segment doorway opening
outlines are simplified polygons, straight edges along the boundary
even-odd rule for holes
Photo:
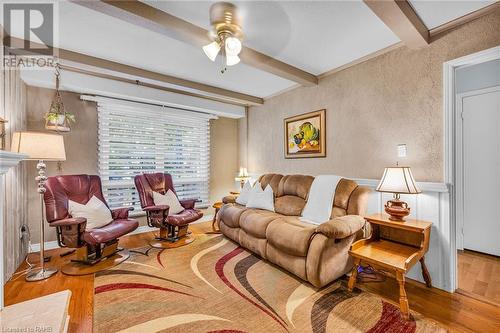
[[[497,237],[500,233],[500,215],[497,207],[500,207],[500,131],[500,47],[497,47],[444,63],[445,109],[445,179],[450,188],[450,241],[452,258],[450,264],[452,290],[489,303],[500,305],[500,242]]]

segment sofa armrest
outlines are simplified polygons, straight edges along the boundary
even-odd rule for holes
[[[328,221],[322,224],[316,228],[316,232],[324,235],[329,238],[338,239],[342,239],[350,236],[356,233],[363,228],[366,222],[362,216],[356,215],[345,215],[347,216],[338,217]]]
[[[358,186],[351,194],[348,204],[347,213],[349,215],[363,215],[366,213],[368,202],[368,196],[372,190],[370,188],[363,186]]]
[[[181,205],[184,209],[193,209],[195,208],[195,204],[197,200],[198,199],[184,199],[179,201]]]
[[[118,219],[128,219],[130,210],[131,211],[135,209],[132,207],[128,207],[126,208],[121,208],[115,209],[111,211],[112,215],[113,220]]]
[[[231,195],[223,197],[222,202],[225,204],[231,203],[235,203],[236,201],[237,196]]]
[[[167,205],[158,205],[156,206],[149,206],[142,209],[146,212],[155,213],[157,213],[163,211],[167,211],[167,214],[170,207]]]
[[[50,221],[50,226],[56,227],[69,226],[77,225],[82,224],[86,224],[87,220],[86,218],[78,217],[76,218],[69,218],[58,220],[51,222]]]

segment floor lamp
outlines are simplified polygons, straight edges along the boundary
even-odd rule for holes
[[[26,281],[37,281],[45,279],[56,273],[58,269],[45,267],[44,256],[44,194],[46,190],[44,185],[47,179],[46,172],[46,166],[45,161],[64,161],[66,158],[63,138],[61,135],[41,132],[15,132],[12,140],[11,151],[24,154],[28,156],[27,160],[34,160],[38,161],[37,166],[38,174],[36,179],[38,186],[37,191],[39,195],[41,213],[40,224],[40,268],[30,271],[26,276]]]

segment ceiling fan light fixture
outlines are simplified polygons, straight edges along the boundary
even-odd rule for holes
[[[226,55],[226,65],[228,66],[232,66],[238,64],[240,61],[240,57],[239,59],[238,55]]]
[[[207,56],[211,61],[215,61],[215,60],[217,56],[220,51],[221,47],[219,43],[220,42],[215,41],[211,43],[204,46],[203,45],[203,50]]]
[[[226,66],[232,66],[237,64],[241,61],[238,56],[242,50],[242,43],[243,35],[241,27],[241,19],[238,13],[237,7],[233,4],[228,2],[215,2],[210,8],[210,23],[212,27],[209,33],[209,38],[215,42],[213,42],[203,47],[203,50],[210,60],[214,61],[220,52],[225,59]],[[222,73],[226,72],[226,68],[224,68],[221,72]]]
[[[229,37],[225,39],[225,51],[227,55],[232,56],[236,56],[240,53],[242,48],[242,44],[241,42],[238,38],[234,37]]]

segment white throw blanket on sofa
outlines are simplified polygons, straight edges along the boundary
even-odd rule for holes
[[[310,189],[307,202],[302,213],[301,221],[316,224],[321,224],[329,220],[330,220],[335,192],[337,185],[341,178],[340,176],[332,175],[320,175],[315,178]]]

